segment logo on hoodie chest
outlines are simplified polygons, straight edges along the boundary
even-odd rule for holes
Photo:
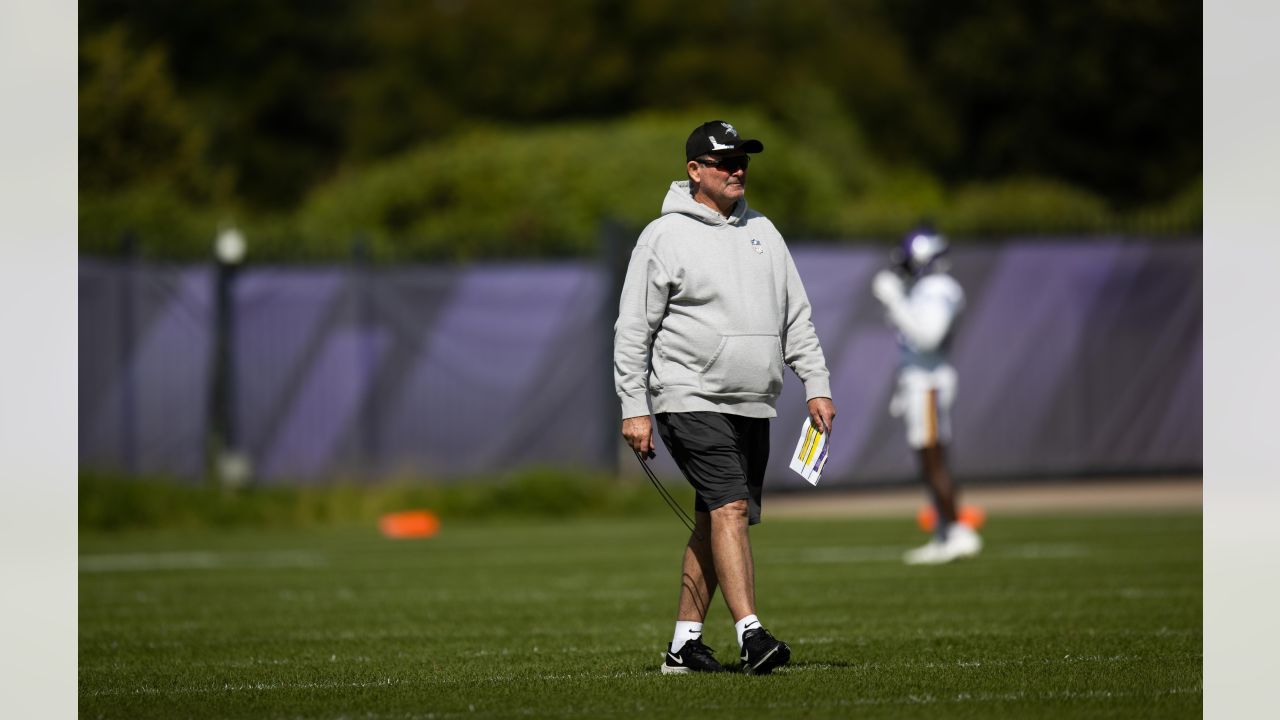
[[[754,250],[758,254],[764,254],[764,249],[761,243],[758,239],[753,237],[751,240],[751,244]]]

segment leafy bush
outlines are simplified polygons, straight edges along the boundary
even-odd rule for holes
[[[105,193],[80,193],[78,212],[80,253],[115,255],[123,252],[125,235],[132,235],[141,255],[161,259],[209,259],[212,255],[214,242],[219,225],[226,216],[207,205],[195,205],[165,185],[132,186],[119,192]]]
[[[941,227],[952,236],[973,235],[1003,235],[1025,233],[1039,234],[1073,232],[1098,232],[1114,227],[1115,221],[1104,200],[1090,193],[1053,180],[1029,178],[970,185],[960,189],[941,211],[937,219]]]
[[[883,177],[867,192],[848,202],[839,209],[839,235],[864,240],[870,238],[895,238],[925,217],[937,218],[945,207],[945,190],[936,179],[920,171],[901,170]]]
[[[1155,233],[1200,232],[1203,226],[1203,186],[1202,177],[1198,177],[1183,189],[1165,202],[1145,207],[1135,211],[1129,219],[1129,224],[1134,232]]]
[[[731,118],[746,135],[768,137],[766,152],[755,160],[760,172],[752,180],[751,201],[784,227],[827,215],[839,195],[840,183],[814,153],[753,111],[738,110],[716,113],[644,114],[613,122],[551,126],[526,130],[480,129],[446,142],[430,143],[399,158],[335,181],[317,192],[304,205],[298,217],[298,229],[309,242],[336,245],[357,234],[367,234],[375,259],[464,259],[511,256],[578,256],[594,254],[601,220],[612,217],[638,229],[657,216],[670,181],[684,179],[683,143],[691,128],[716,115]]]

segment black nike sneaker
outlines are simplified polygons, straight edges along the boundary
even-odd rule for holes
[[[662,674],[680,674],[694,672],[725,672],[725,668],[713,657],[713,649],[705,645],[700,638],[687,640],[679,652],[672,654],[670,644],[665,654],[665,661],[661,669]]]
[[[773,637],[768,631],[761,627],[744,631],[741,658],[743,673],[755,675],[766,675],[776,668],[787,663],[790,658],[790,650],[787,644]]]

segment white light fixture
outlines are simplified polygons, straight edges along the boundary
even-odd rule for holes
[[[233,226],[225,228],[219,232],[215,244],[215,255],[220,262],[230,265],[237,264],[243,260],[247,250],[247,245],[244,235]]]

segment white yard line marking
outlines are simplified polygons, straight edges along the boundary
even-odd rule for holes
[[[389,678],[380,680],[364,682],[344,682],[260,683],[198,687],[157,688],[145,685],[137,688],[107,689],[82,693],[83,696],[94,697],[133,695],[171,695],[280,690],[300,690],[387,687],[403,683]]]
[[[1025,544],[991,548],[986,554],[991,557],[1025,559],[1052,559],[1085,557],[1091,554],[1087,546],[1076,544]]]
[[[1199,654],[1167,654],[1140,656],[1136,655],[1075,655],[1067,654],[1060,658],[986,659],[970,659],[939,662],[929,661],[925,662],[909,661],[883,663],[879,662],[855,663],[844,667],[880,671],[913,668],[937,669],[991,667],[1001,668],[1012,667],[1071,665],[1087,663],[1110,664],[1127,664],[1193,657],[1197,659],[1203,659]],[[820,663],[815,663],[806,667],[833,669],[833,666]]]
[[[790,555],[798,562],[811,563],[846,563],[901,562],[903,554],[910,547],[902,546],[836,546],[807,548]],[[1002,559],[1061,559],[1087,557],[1092,553],[1087,546],[1080,544],[1019,544],[993,547],[983,551],[979,558],[984,557]],[[768,557],[772,559],[773,552]]]
[[[919,704],[943,704],[977,702],[982,703],[1028,701],[1038,702],[1050,700],[1078,700],[1143,697],[1156,697],[1168,695],[1199,694],[1203,692],[1201,687],[1197,687],[1155,689],[1142,691],[1128,691],[1094,690],[1081,692],[1077,691],[1056,691],[1033,693],[1022,691],[1003,693],[962,693],[951,696],[937,696],[929,694],[903,696],[894,698],[862,698],[838,701],[836,705],[896,705]]]
[[[851,546],[849,547],[816,547],[803,550],[798,553],[798,561],[812,563],[847,563],[901,561],[902,555],[908,548],[896,546]]]
[[[359,682],[321,682],[226,684],[219,685],[158,688],[146,685],[135,688],[116,688],[95,690],[83,693],[83,697],[150,696],[275,691],[465,684],[478,682],[472,678],[447,678],[406,680],[393,678]],[[885,698],[859,698],[838,700],[831,704],[839,706],[857,705],[934,704],[973,702],[1144,697],[1203,692],[1199,686],[1188,688],[1167,688],[1137,692],[1105,690],[1028,693],[1021,691],[1004,693],[962,694],[951,696],[913,695]],[[860,663],[855,666],[865,670],[883,670],[897,668],[997,667],[1086,663],[1129,663],[1155,659],[1162,656],[1067,656],[1060,658],[967,660],[939,663],[930,662]],[[578,673],[537,675],[540,680],[613,680],[623,678],[656,677],[656,669],[609,673]],[[788,668],[783,672],[791,674],[813,670],[834,670],[833,666],[816,663],[811,665]],[[525,676],[500,675],[484,678],[483,683],[505,683],[529,678]],[[696,709],[716,709],[703,706]]]
[[[186,552],[133,553],[81,555],[79,559],[79,572],[87,573],[133,572],[163,570],[204,570],[260,568],[302,568],[321,567],[327,565],[327,560],[320,554],[302,551],[229,552],[192,551]]]

